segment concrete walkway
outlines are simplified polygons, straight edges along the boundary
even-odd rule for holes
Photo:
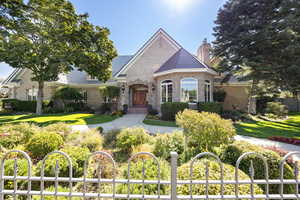
[[[86,125],[74,125],[72,126],[73,130],[85,131],[91,128],[96,128],[100,126],[106,131],[131,127],[142,127],[149,131],[151,133],[167,133],[172,132],[176,130],[182,130],[182,129],[174,127],[155,126],[149,125],[144,124],[143,121],[145,117],[145,114],[127,114],[115,120],[110,122],[98,124]],[[266,139],[256,138],[245,136],[238,135],[234,138],[237,140],[241,140],[246,141],[253,144],[264,146],[274,146],[290,152],[293,151],[300,151],[300,146],[293,145],[275,141],[273,141]],[[296,160],[300,160],[300,155],[297,155],[293,157]]]
[[[110,122],[98,124],[86,125],[74,125],[72,126],[73,130],[85,131],[91,128],[96,128],[100,126],[102,127],[104,131],[108,131],[110,130],[126,128],[131,127],[142,127],[149,131],[151,133],[161,133],[172,132],[175,130],[180,130],[179,128],[173,127],[156,126],[148,125],[144,124],[143,121],[146,115],[144,114],[127,114],[115,120]]]

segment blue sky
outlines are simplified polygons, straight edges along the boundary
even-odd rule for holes
[[[159,28],[163,28],[167,32],[178,42],[191,53],[195,53],[201,42],[206,38],[211,41],[215,38],[212,36],[214,24],[217,14],[218,9],[224,4],[225,0],[71,0],[75,7],[79,13],[89,13],[91,22],[96,25],[104,26],[110,29],[111,33],[110,38],[114,43],[120,55],[127,55],[134,54]],[[0,63],[0,77],[7,77],[13,69],[5,63]]]

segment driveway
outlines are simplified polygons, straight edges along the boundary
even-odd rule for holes
[[[157,126],[147,125],[143,123],[143,121],[146,115],[144,114],[126,114],[124,116],[110,122],[98,124],[86,125],[74,125],[72,126],[73,130],[85,131],[91,128],[96,128],[100,126],[102,127],[104,131],[109,131],[109,130],[126,128],[131,127],[142,127],[149,131],[151,133],[163,133],[172,132],[175,130],[181,130],[180,128],[172,127]]]

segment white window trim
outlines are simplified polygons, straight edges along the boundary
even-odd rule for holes
[[[173,87],[174,89],[173,85],[173,81],[169,79],[165,79],[167,80],[162,80],[160,83],[160,103],[162,104],[170,101],[163,102],[162,99],[162,91],[163,93],[162,86],[163,84],[167,86],[170,85],[172,85],[172,101],[170,102],[173,102]],[[166,87],[166,101],[168,98],[168,93],[167,91],[168,87]],[[172,81],[168,83],[162,83],[165,81]]]
[[[205,101],[207,100],[205,99],[204,98],[204,102],[212,102],[212,83],[211,85],[212,81],[210,80],[205,80],[204,85],[204,94],[205,92],[204,97],[205,98],[205,96],[209,96],[205,93],[207,93],[206,88],[206,86],[210,86],[209,89],[209,95],[210,93],[209,97],[209,101]],[[209,81],[209,83],[207,82],[205,81]]]
[[[86,80],[98,80],[96,76],[95,76],[93,79],[91,75],[87,74]]]
[[[199,83],[198,79],[197,79],[193,77],[185,77],[181,79],[180,82],[180,100],[182,103],[181,99],[182,95],[182,83],[184,79],[192,79],[196,81],[196,102],[200,101],[199,100],[198,93],[199,95],[199,90],[198,81]],[[190,104],[196,104],[198,103],[187,102]]]

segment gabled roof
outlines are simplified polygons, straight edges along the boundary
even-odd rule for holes
[[[163,72],[165,71],[177,69],[186,69],[201,68],[205,69],[208,68],[205,64],[201,63],[198,59],[183,48],[182,48],[179,50],[160,67],[155,73]]]
[[[120,71],[114,76],[118,77],[120,75],[125,73],[127,69],[131,66],[131,64],[135,62],[140,55],[142,55],[145,51],[157,38],[161,36],[167,39],[174,48],[180,50],[178,49],[182,48],[168,33],[161,28],[140,48],[128,62],[128,63],[124,65]]]
[[[120,55],[122,56],[117,56],[117,57],[113,59],[112,64],[112,74],[113,76],[119,72],[125,64],[126,65],[133,56],[134,55]]]
[[[5,85],[11,82],[15,81],[17,80],[14,80],[17,76],[18,75],[25,69],[20,68],[16,68],[1,84],[1,85]]]

